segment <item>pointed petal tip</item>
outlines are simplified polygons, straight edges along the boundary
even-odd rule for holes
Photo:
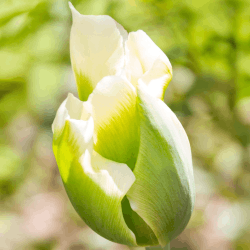
[[[128,55],[127,60],[127,67],[130,77],[130,79],[135,86],[138,80],[143,77],[143,81],[148,85],[148,83],[153,81],[154,85],[158,85],[159,92],[164,92],[167,86],[170,81],[172,74],[172,67],[170,62],[168,58],[165,54],[146,33],[142,30],[137,30],[137,31],[129,33],[128,41],[126,43],[126,50]],[[160,94],[161,96],[164,94]]]
[[[76,97],[75,96],[75,95],[71,93],[68,93],[67,98],[66,97],[67,102],[71,102],[69,101],[80,103],[78,102],[82,102]]]
[[[69,1],[68,0],[68,4],[71,9],[73,6],[73,4]]]
[[[71,2],[70,1],[68,2],[69,8],[73,11],[75,11],[76,10]]]
[[[74,98],[75,97],[72,93],[68,93],[67,98]]]
[[[129,35],[137,35],[141,33],[142,34],[146,34],[147,35],[143,30],[139,29],[140,30],[129,32]]]
[[[81,15],[75,8],[71,2],[68,2],[69,6],[70,9],[72,14],[73,19],[74,21],[74,17],[78,16],[82,16]]]

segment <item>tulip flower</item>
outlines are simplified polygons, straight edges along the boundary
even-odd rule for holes
[[[166,245],[183,231],[189,221],[194,205],[194,186],[191,151],[189,141],[184,129],[175,115],[163,101],[164,93],[172,77],[172,67],[167,57],[153,41],[141,30],[127,34],[123,27],[110,17],[105,15],[101,16],[80,15],[70,3],[73,17],[73,22],[70,38],[70,46],[71,60],[80,99],[70,94],[59,108],[52,126],[53,134],[53,149],[62,179],[68,196],[76,211],[89,227],[108,240],[132,247]]]

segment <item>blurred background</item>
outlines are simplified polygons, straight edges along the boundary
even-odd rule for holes
[[[225,250],[229,249],[250,250],[250,83],[250,1],[244,0],[111,0],[71,0],[77,10],[84,14],[106,14],[112,16],[129,31],[144,30],[167,55],[173,66],[173,79],[166,92],[165,101],[180,119],[189,136],[192,148],[197,195],[195,210],[186,230],[172,242],[172,249],[199,250],[208,250],[212,249]],[[70,203],[63,187],[52,150],[52,136],[51,127],[56,111],[69,92],[77,94],[69,57],[69,35],[71,23],[71,14],[66,0],[1,0],[0,7],[0,201],[0,250],[62,250],[66,249],[73,250],[89,249],[128,250],[127,247],[110,242],[95,234],[79,217]]]

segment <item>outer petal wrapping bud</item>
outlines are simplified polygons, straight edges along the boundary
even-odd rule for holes
[[[75,209],[87,224],[95,231],[109,240],[132,246],[137,246],[134,235],[127,226],[124,220],[122,212],[121,201],[135,180],[133,173],[127,165],[108,160],[92,150],[93,144],[92,138],[94,129],[92,116],[86,119],[86,113],[84,109],[84,104],[72,95],[70,94],[66,100],[62,104],[57,113],[53,126],[54,133],[53,148],[63,182],[68,195]]]
[[[193,209],[194,201],[194,187],[191,152],[189,142],[186,133],[178,120],[174,114],[163,101],[153,97],[148,93],[146,87],[141,84],[138,89],[138,106],[140,117],[140,146],[137,160],[135,168],[133,172],[136,178],[135,182],[127,194],[130,203],[133,210],[138,213],[151,228],[162,246],[164,246],[183,231],[189,220]]]

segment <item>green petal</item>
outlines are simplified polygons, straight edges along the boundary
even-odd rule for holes
[[[127,194],[129,200],[132,208],[151,228],[162,246],[164,246],[170,241],[183,231],[189,220],[193,209],[194,201],[194,185],[191,152],[189,142],[186,133],[178,120],[174,114],[163,101],[153,97],[147,92],[146,86],[140,85],[138,91],[138,108],[140,116],[140,145],[138,157],[135,168],[133,172],[136,178],[135,182]]]
[[[134,234],[129,229],[124,221],[121,204],[123,198],[135,180],[133,173],[126,164],[117,163],[107,159],[92,150],[93,142],[92,138],[94,131],[92,117],[87,118],[85,114],[84,104],[71,95],[65,100],[59,109],[55,120],[53,124],[54,137],[53,142],[53,149],[59,169],[65,188],[73,206],[84,221],[96,232],[107,239],[115,242],[132,246],[137,246]]]
[[[73,24],[71,29],[70,42],[70,50],[72,65],[77,84],[79,97],[82,101],[86,101],[89,95],[93,90],[99,81],[105,76],[118,74],[124,66],[124,53],[123,40],[126,39],[126,32],[121,25],[117,24],[115,20],[108,16],[104,15],[97,16],[89,15],[82,15],[75,9],[71,3],[70,3],[73,19]]]
[[[102,79],[98,84],[92,95],[90,97],[89,101],[92,105],[92,114],[95,125],[95,150],[105,157],[114,161],[128,164],[133,169],[137,156],[139,145],[139,130],[136,111],[136,95],[134,87],[125,79],[117,76],[109,76]]]

